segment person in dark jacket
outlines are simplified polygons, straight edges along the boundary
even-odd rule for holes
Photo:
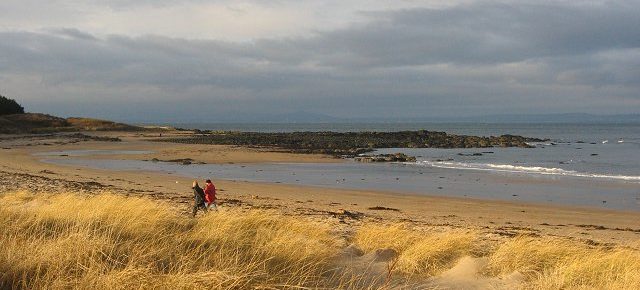
[[[192,187],[194,194],[194,199],[193,211],[192,213],[194,218],[199,208],[206,212],[207,211],[207,207],[205,203],[205,194],[203,189],[198,185],[197,181],[194,181]]]

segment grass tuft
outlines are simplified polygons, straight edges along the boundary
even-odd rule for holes
[[[491,257],[487,271],[492,274],[506,274],[516,271],[524,274],[528,281],[527,287],[534,289],[640,289],[640,251],[634,248],[618,246],[613,248],[595,247],[573,241],[564,240],[559,238],[541,238],[519,237],[506,242],[500,246]]]
[[[477,238],[475,234],[461,231],[451,231],[435,233],[422,232],[412,229],[407,224],[377,225],[365,225],[357,232],[354,242],[366,252],[370,252],[379,249],[390,248],[396,250],[398,254],[395,270],[405,274],[433,276],[438,274],[445,270],[450,268],[462,257],[470,254],[474,242]]]

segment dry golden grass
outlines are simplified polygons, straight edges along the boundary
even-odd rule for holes
[[[111,121],[97,119],[87,118],[82,118],[73,117],[65,119],[70,126],[80,129],[84,130],[97,131],[112,131],[116,130],[121,131],[128,131],[141,130],[142,128],[126,124],[118,123]]]
[[[398,269],[404,273],[425,275],[436,275],[443,271],[452,267],[460,258],[469,254],[476,236],[470,233],[452,231],[450,232],[440,233],[429,235],[409,247],[400,254],[398,262]]]
[[[462,257],[476,253],[488,253],[477,248],[488,243],[472,231],[453,230],[447,231],[417,230],[403,224],[388,225],[366,224],[357,228],[352,240],[367,253],[384,248],[394,248],[399,254],[393,265],[392,271],[397,279],[390,284],[385,273],[363,273],[340,258],[340,252],[346,241],[329,224],[283,215],[270,211],[254,211],[244,212],[226,209],[194,219],[177,213],[174,207],[147,199],[112,195],[84,196],[75,194],[35,195],[23,193],[3,193],[0,197],[0,288],[39,289],[75,288],[88,289],[129,289],[133,288],[188,289],[196,288],[219,289],[280,289],[285,288],[308,289],[377,289],[400,283],[407,277],[417,285],[450,268]],[[517,271],[525,275],[524,288],[541,289],[640,289],[640,251],[637,243],[624,247],[604,248],[556,238],[518,237],[490,247],[497,249],[488,254],[489,264],[483,273],[492,276],[506,275]]]
[[[508,241],[499,247],[491,257],[487,271],[494,274],[506,274],[517,270],[528,278],[527,288],[538,289],[640,289],[640,251],[630,247],[619,246],[612,248],[589,246],[585,244],[556,238],[542,238],[520,237]]]
[[[411,275],[423,275],[432,276],[452,267],[461,257],[470,254],[474,242],[477,238],[474,233],[459,231],[455,230],[437,233],[427,233],[414,230],[404,224],[394,224],[392,225],[367,225],[359,229],[355,237],[355,243],[367,252],[382,248],[391,248],[398,252],[397,262],[394,267],[399,272]]]
[[[366,225],[360,228],[354,237],[354,241],[363,251],[368,252],[379,249],[387,248],[391,248],[397,251],[402,252],[408,247],[421,239],[421,235],[417,232],[413,230],[406,224],[397,223],[399,224],[382,225],[374,224]]]
[[[327,225],[262,211],[257,211],[244,214],[224,211],[196,219],[180,216],[170,207],[147,199],[109,195],[86,197],[70,194],[51,195],[44,199],[35,199],[32,194],[2,194],[0,201],[0,228],[3,234],[0,238],[0,288],[50,289],[55,288],[114,288],[119,289],[142,288],[198,288],[243,289],[257,287],[340,285],[347,287],[350,282],[332,273],[331,261],[337,253],[339,240],[332,235]]]

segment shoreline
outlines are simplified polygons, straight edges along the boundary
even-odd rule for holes
[[[206,178],[243,181],[266,184],[277,184],[325,189],[370,191],[383,193],[394,196],[400,194],[406,195],[469,198],[491,201],[503,201],[542,205],[552,205],[640,212],[637,202],[640,198],[636,194],[637,184],[607,180],[591,180],[580,178],[563,177],[559,179],[542,176],[530,176],[519,174],[488,174],[473,171],[462,173],[447,169],[416,168],[410,165],[393,163],[389,164],[366,164],[340,159],[322,159],[322,163],[307,158],[304,163],[293,160],[263,160],[252,162],[220,162],[205,164],[193,159],[178,159],[170,160],[166,153],[144,154],[135,154],[145,152],[98,152],[85,155],[83,151],[76,154],[70,150],[64,157],[41,155],[40,161],[54,165],[121,171],[143,171],[177,175],[188,178]],[[213,152],[223,147],[212,147]],[[186,157],[191,155],[183,152]]]
[[[633,210],[613,208],[605,208],[596,206],[582,205],[571,205],[540,201],[508,200],[498,198],[467,196],[457,196],[440,194],[432,192],[422,192],[407,190],[391,190],[354,188],[335,186],[312,185],[306,184],[297,184],[282,182],[252,180],[223,178],[214,176],[213,179],[227,183],[246,183],[257,186],[267,186],[290,187],[300,191],[310,190],[317,191],[328,190],[346,192],[355,192],[372,195],[380,195],[390,197],[395,197],[408,196],[406,197],[437,199],[463,201],[475,201],[479,203],[500,203],[515,206],[550,207],[560,210],[570,210],[572,209],[590,211],[596,211],[618,213],[629,213],[631,214],[640,213],[638,210]],[[167,175],[176,176],[180,176],[179,179],[191,179],[195,178],[182,174],[167,173],[162,171],[152,170],[108,169],[96,168],[90,166],[69,164],[60,164],[55,162],[39,160],[43,164],[48,164],[56,166],[75,168],[79,167],[85,169],[98,170],[106,172],[120,172],[132,174],[141,173],[145,174],[163,176]],[[280,162],[255,162],[231,163],[237,165],[274,164],[298,164],[304,162],[299,162],[282,161]],[[107,155],[103,156],[95,155],[77,156],[73,158],[94,160],[95,159],[105,159],[110,160],[113,155]],[[509,177],[514,180],[525,178],[517,176],[519,177]],[[157,161],[159,162],[174,163],[171,161]],[[216,163],[222,165],[224,165],[228,163]],[[130,158],[125,160],[138,160]],[[141,156],[137,154],[133,156]],[[342,162],[338,160],[334,162]]]
[[[298,215],[329,220],[345,230],[369,220],[380,222],[405,222],[417,225],[477,229],[489,236],[495,238],[517,235],[551,235],[603,243],[616,243],[640,238],[640,212],[511,201],[428,195],[382,191],[342,189],[231,180],[215,180],[223,206],[233,206],[245,209],[258,208],[268,208],[292,215]],[[124,142],[111,143],[94,141],[57,145],[23,145],[9,144],[3,141],[2,146],[13,148],[0,150],[0,170],[6,175],[31,174],[32,178],[23,177],[36,183],[39,177],[76,182],[92,183],[95,188],[89,187],[88,191],[99,191],[97,184],[103,185],[102,190],[134,194],[167,201],[183,212],[188,209],[191,197],[189,184],[192,179],[180,176],[150,172],[124,172],[52,165],[39,162],[35,152],[80,149],[122,149],[137,150],[142,148],[155,149],[168,156],[182,149],[179,157],[197,153],[196,157],[212,162],[224,163],[241,161],[266,162],[342,162],[335,159],[323,156],[268,152],[252,149],[224,146],[198,145],[172,145],[165,143],[141,141],[141,136],[128,133],[108,133],[121,137]],[[134,156],[120,156],[108,155],[103,158],[131,158]],[[136,158],[144,158],[136,154]]]

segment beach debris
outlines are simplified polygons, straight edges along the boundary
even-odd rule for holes
[[[244,203],[240,200],[236,199],[221,199],[218,203],[218,205],[241,205]]]
[[[335,217],[340,218],[338,219],[342,220],[345,218],[355,219],[359,219],[364,216],[364,214],[356,211],[350,211],[343,209],[338,209],[337,211],[333,212],[328,212]]]
[[[372,210],[376,210],[391,211],[395,211],[400,212],[400,210],[399,209],[386,207],[380,206],[373,206],[375,207],[370,207],[367,209]]]
[[[156,163],[157,162],[166,162],[177,163],[182,165],[201,164],[207,164],[204,162],[197,162],[194,160],[190,158],[172,159],[167,160],[163,160],[156,158],[154,158],[149,161]]]

